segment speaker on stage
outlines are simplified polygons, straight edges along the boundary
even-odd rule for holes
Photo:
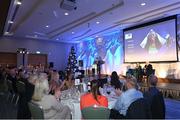
[[[92,74],[95,75],[95,68],[92,68]]]
[[[53,68],[54,66],[54,62],[49,62],[49,68]]]
[[[83,60],[79,60],[79,67],[83,67]]]

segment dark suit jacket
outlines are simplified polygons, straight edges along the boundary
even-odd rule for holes
[[[126,119],[150,119],[151,117],[151,112],[150,107],[147,100],[143,98],[139,98],[141,99],[138,99],[132,103],[131,104],[128,108],[126,115]]]
[[[151,109],[152,117],[154,119],[165,119],[165,105],[163,96],[161,92],[155,87],[150,87],[148,91],[144,93],[144,97],[149,101]]]

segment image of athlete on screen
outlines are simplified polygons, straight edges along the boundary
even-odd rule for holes
[[[143,40],[140,45],[141,47],[147,50],[149,54],[154,54],[158,52],[158,51],[162,46],[163,45],[166,43],[166,40],[157,33],[152,29],[151,29],[147,35]]]

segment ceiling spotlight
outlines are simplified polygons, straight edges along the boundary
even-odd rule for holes
[[[46,28],[49,28],[48,24],[47,26],[46,24]]]
[[[22,3],[19,1],[16,2],[17,5],[21,5]]]
[[[72,32],[73,35],[75,32]]]
[[[36,54],[40,54],[41,52],[40,51],[36,51]]]
[[[13,24],[11,23],[15,23],[13,21],[9,20],[8,23]]]
[[[145,6],[147,4],[145,3],[141,3],[141,6]]]
[[[59,40],[59,38],[55,39],[58,40]]]
[[[66,12],[65,11],[64,15],[67,16],[70,14]]]
[[[99,37],[97,34],[96,38]]]
[[[101,22],[97,21],[96,24],[99,24]]]

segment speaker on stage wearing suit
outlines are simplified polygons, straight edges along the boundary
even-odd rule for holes
[[[79,60],[79,67],[83,67],[83,60]]]

